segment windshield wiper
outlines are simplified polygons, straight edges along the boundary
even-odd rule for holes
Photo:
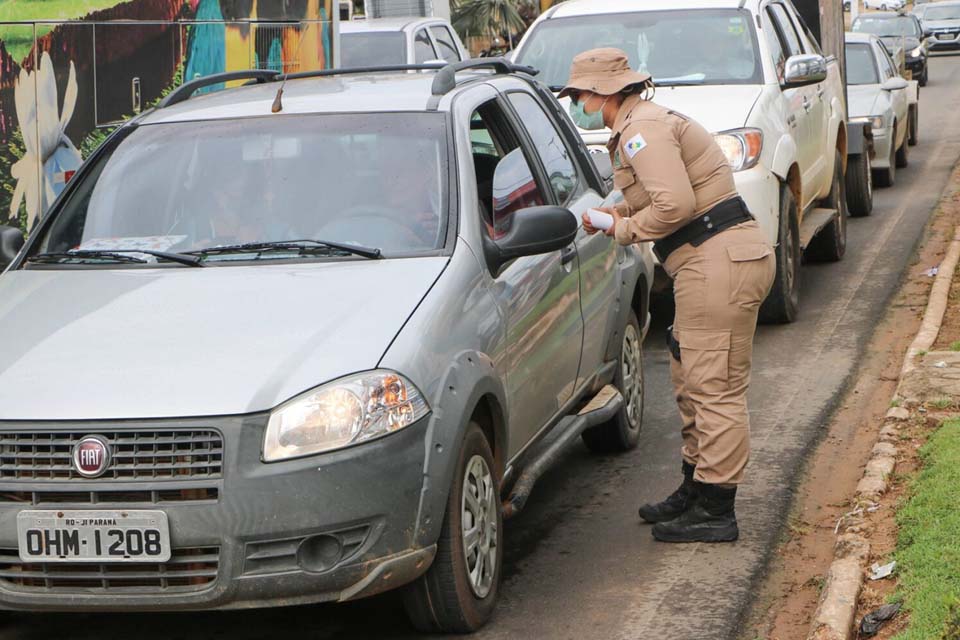
[[[127,255],[118,252],[95,250],[72,250],[74,251],[41,253],[27,258],[27,262],[31,263],[48,264],[62,263],[66,260],[101,260],[126,263],[148,263],[145,259]]]
[[[110,259],[118,262],[144,264],[149,262],[142,258],[127,254],[144,254],[192,267],[205,267],[200,258],[192,255],[144,249],[129,249],[87,250],[79,249],[65,252],[42,253],[28,259],[29,262],[46,263],[59,263],[66,259]]]
[[[370,259],[378,259],[382,257],[381,249],[377,248],[369,248],[357,245],[345,244],[334,242],[308,239],[267,242],[259,242],[231,245],[217,246],[190,252],[190,254],[202,256],[235,253],[260,253],[270,251],[296,251],[301,255],[309,253],[325,253],[329,254],[331,250],[345,254],[361,256]]]

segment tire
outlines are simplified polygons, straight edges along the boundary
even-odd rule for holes
[[[873,178],[874,184],[879,187],[891,187],[895,184],[896,170],[896,154],[894,150],[893,142],[891,142],[891,148],[888,168],[875,170]],[[895,133],[894,138],[895,141]]]
[[[873,206],[872,196],[873,184],[870,158],[868,151],[860,154],[849,156],[848,161],[846,179],[847,204],[850,215],[854,217],[865,217],[871,214]]]
[[[404,606],[412,625],[422,632],[467,633],[480,629],[489,619],[496,605],[500,584],[503,552],[502,511],[493,455],[483,431],[478,424],[471,422],[465,435],[448,499],[436,556],[432,565],[425,574],[403,589]],[[492,565],[491,572],[482,572],[481,580],[473,581],[467,568],[470,556],[465,550],[464,523],[473,524],[475,517],[488,525],[479,529],[477,545],[492,550],[493,557],[482,555]],[[472,501],[467,496],[480,496]]]
[[[799,306],[800,265],[801,259],[799,240],[797,205],[791,190],[785,185],[781,185],[778,242],[776,250],[776,272],[771,292],[761,306],[759,313],[760,321],[766,323],[792,323],[796,318]]]
[[[907,168],[909,161],[909,134],[910,118],[908,115],[908,130],[907,135],[905,135],[901,145],[897,150],[895,156],[895,164],[897,169]]]
[[[847,236],[847,206],[846,183],[843,173],[842,158],[840,152],[835,153],[835,169],[830,193],[823,202],[824,207],[837,210],[838,214],[833,221],[822,229],[812,240],[806,250],[806,257],[818,261],[836,262],[841,261],[845,253]]]
[[[919,116],[919,105],[915,105],[910,111],[910,114],[907,143],[911,146],[915,146],[918,144]]]
[[[645,388],[642,361],[642,332],[635,312],[631,309],[621,340],[620,360],[613,383],[623,396],[623,405],[615,417],[606,423],[587,429],[582,435],[583,442],[591,452],[601,453],[625,452],[633,449],[638,445],[642,422]]]
[[[928,62],[925,62],[920,78],[918,80],[919,87],[923,87],[927,86],[928,80]]]

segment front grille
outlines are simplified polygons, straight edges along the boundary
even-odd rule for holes
[[[37,505],[95,505],[129,503],[144,503],[160,505],[189,502],[217,502],[220,490],[215,486],[183,489],[128,491],[5,491],[0,488],[0,504]]]
[[[182,480],[192,478],[218,478],[222,475],[223,453],[223,438],[218,432],[210,430],[138,430],[101,432],[96,430],[70,432],[55,431],[39,432],[9,432],[0,434],[0,480],[91,480],[77,473],[72,460],[73,448],[80,439],[90,435],[100,435],[108,441],[113,456],[105,473],[95,479],[101,481]]]
[[[174,549],[170,560],[165,563],[88,563],[76,564],[29,562],[20,561],[17,549],[0,549],[0,583],[18,590],[54,592],[116,592],[120,591],[163,592],[178,592],[202,590],[216,581],[219,564],[219,547],[198,547]]]

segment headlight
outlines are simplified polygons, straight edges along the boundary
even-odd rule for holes
[[[408,426],[428,414],[430,409],[419,390],[403,376],[390,371],[376,370],[340,379],[300,395],[277,408],[270,415],[264,442],[263,461],[269,462],[310,455],[339,448],[380,437]]]
[[[913,57],[917,57],[921,56],[922,52],[922,46],[918,46],[910,52],[910,56]]]
[[[715,134],[714,137],[724,154],[733,171],[739,171],[751,168],[757,164],[762,150],[763,135],[761,130],[752,128],[743,128]]]
[[[885,122],[883,115],[877,116],[855,117],[849,121],[856,123],[866,123],[870,124],[872,129],[877,130],[883,130]]]

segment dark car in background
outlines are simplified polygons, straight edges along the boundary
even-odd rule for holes
[[[872,34],[878,36],[889,53],[897,60],[897,52],[901,47],[904,52],[904,64],[921,86],[926,86],[928,78],[928,60],[930,44],[924,33],[920,20],[914,15],[895,12],[874,12],[860,16],[852,23],[851,30],[855,32]]]
[[[944,50],[954,50],[960,48],[960,1],[951,0],[931,4],[924,10],[922,26],[925,34],[930,37],[930,49],[935,51]]]

